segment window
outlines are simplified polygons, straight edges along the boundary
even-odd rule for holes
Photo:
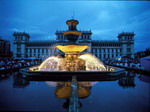
[[[103,49],[103,52],[105,52],[105,49]]]
[[[127,48],[127,52],[131,52],[131,49],[129,48]]]
[[[21,46],[21,44],[17,44],[17,47],[20,48]]]
[[[106,58],[106,55],[104,53],[104,58]]]
[[[95,53],[95,48],[93,48],[93,53]]]
[[[96,54],[97,53],[97,49],[95,49]]]
[[[127,44],[127,47],[130,47],[130,44]]]
[[[82,34],[81,39],[83,39],[83,35]]]
[[[17,48],[17,52],[21,52],[21,48]]]
[[[63,39],[63,35],[61,35],[61,39]]]
[[[60,39],[60,36],[58,34],[58,39]]]
[[[108,54],[110,52],[109,48],[108,50]]]
[[[98,57],[101,58],[101,55]]]
[[[114,58],[114,54],[112,54],[112,58]]]

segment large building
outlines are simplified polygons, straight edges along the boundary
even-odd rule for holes
[[[5,40],[0,37],[0,57],[4,57],[2,58],[7,57],[11,57],[10,45],[10,41],[6,40]]]
[[[115,58],[121,56],[128,56],[133,58],[134,56],[134,35],[136,35],[132,32],[123,32],[118,35],[118,40],[111,41],[107,40],[92,40],[91,36],[93,32],[89,31],[81,31],[82,33],[79,37],[78,41],[76,42],[79,44],[85,45],[89,45],[91,47],[85,51],[83,52],[89,52],[93,54],[102,60],[104,59],[108,59]],[[66,38],[63,34],[64,31],[56,31],[56,40],[46,40],[40,41],[42,40],[36,41],[30,41],[30,35],[24,32],[14,32],[13,37],[14,35],[14,58],[21,58],[19,57],[26,58],[43,58],[43,59],[48,57],[54,55],[62,54],[62,52],[57,49],[54,49],[54,46],[60,44],[58,45],[63,45],[67,44],[68,40]]]

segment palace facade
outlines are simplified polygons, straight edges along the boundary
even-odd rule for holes
[[[118,35],[118,40],[111,41],[107,40],[92,40],[91,36],[93,32],[89,31],[81,31],[82,33],[82,35],[80,35],[78,40],[77,43],[83,45],[88,45],[91,47],[83,52],[88,52],[93,54],[97,57],[102,60],[105,59],[109,59],[118,57],[123,56],[128,56],[132,58],[134,57],[134,35],[136,35],[132,32],[123,32],[119,34]],[[30,41],[30,35],[24,32],[14,32],[13,37],[14,35],[14,52],[13,54],[14,58],[42,58],[44,59],[49,57],[50,56],[62,54],[62,52],[57,49],[55,49],[53,48],[57,45],[63,45],[67,44],[68,40],[66,38],[63,34],[64,31],[56,31],[56,40],[46,40],[40,41],[42,40],[36,41]]]

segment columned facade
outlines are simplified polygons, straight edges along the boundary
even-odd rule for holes
[[[92,40],[91,38],[92,32],[90,31],[80,31],[83,33],[79,37],[77,44],[85,45],[89,45],[91,47],[83,52],[86,53],[91,53],[95,55],[97,57],[102,60],[105,59],[110,59],[115,58],[121,56],[128,56],[133,58],[134,56],[134,36],[135,34],[131,32],[123,32],[118,35],[118,40],[114,41],[110,41],[106,40],[107,41],[101,40]],[[54,55],[62,55],[63,53],[57,49],[53,48],[57,45],[63,45],[67,44],[68,40],[66,38],[63,34],[64,31],[56,31],[56,40],[35,41],[31,41],[29,40],[30,38],[29,34],[28,34],[24,32],[16,32],[13,34],[14,38],[14,58],[21,58],[19,57],[26,58],[42,58],[44,59]]]

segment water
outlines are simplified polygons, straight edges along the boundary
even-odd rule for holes
[[[85,53],[85,54],[79,56],[79,58],[85,60],[86,62],[86,71],[106,71],[106,69],[103,63],[95,56],[89,53]]]
[[[150,108],[149,109],[150,104],[150,100],[149,96],[150,92],[150,84],[149,86],[150,77],[144,76],[145,75],[136,74],[129,72],[124,78],[120,79],[113,81],[81,82],[78,82],[80,95],[79,96],[80,98],[81,112],[148,112]],[[1,79],[0,82],[0,111],[4,110],[5,111],[38,111],[61,112],[66,112],[68,111],[67,107],[68,107],[68,99],[70,91],[70,82],[63,82],[41,81],[27,81],[19,77],[15,77],[17,76],[13,75],[18,73],[12,73],[9,77]]]
[[[75,67],[76,68],[80,67],[81,68],[84,66],[86,66],[85,70],[88,71],[106,71],[106,69],[103,63],[95,56],[89,53],[84,53],[86,54],[83,54],[76,58],[75,59],[75,55],[72,55],[74,58],[63,58],[59,56],[52,56],[43,61],[41,65],[39,66],[37,70],[40,71],[67,71],[67,67],[66,69],[67,63],[71,63],[69,65],[69,69],[73,63],[74,68]],[[36,67],[31,67],[30,69],[31,71]],[[85,62],[85,64],[83,63],[84,62],[80,60],[84,60]],[[71,61],[69,60],[71,59]],[[79,71],[78,69],[77,71]]]

